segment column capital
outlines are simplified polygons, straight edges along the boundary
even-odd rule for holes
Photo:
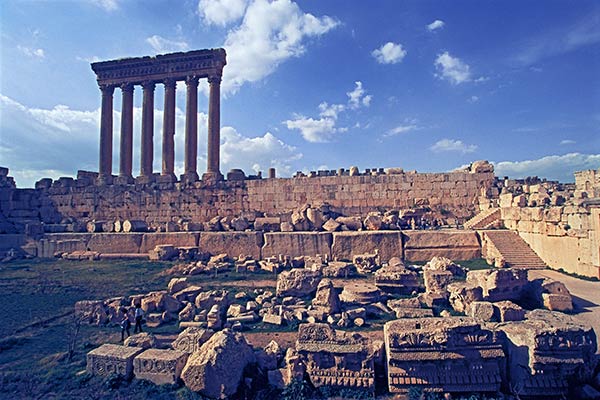
[[[166,89],[167,87],[171,88],[174,88],[176,85],[176,80],[172,78],[164,78],[162,82]]]
[[[113,95],[115,87],[114,85],[104,84],[99,84],[99,87],[103,95]]]
[[[134,85],[131,83],[124,83],[120,85],[120,88],[122,92],[133,92],[134,90]]]
[[[144,90],[149,90],[154,91],[156,85],[156,81],[152,81],[148,80],[150,81],[145,81],[141,83],[142,86]]]
[[[198,85],[199,77],[194,75],[192,76],[187,76],[185,80],[185,81],[188,86],[191,85]]]
[[[222,79],[221,75],[212,75],[208,77],[208,83],[211,84],[220,84]]]

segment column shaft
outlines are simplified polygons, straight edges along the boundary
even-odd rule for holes
[[[173,79],[169,79],[164,81],[165,92],[164,101],[162,151],[162,175],[166,175],[174,177],[174,161],[175,157],[174,148],[175,122],[176,83]]]
[[[113,130],[113,100],[114,86],[105,85],[101,85],[100,89],[102,93],[101,116],[100,125],[99,166],[99,176],[103,179],[112,175],[112,152]]]
[[[153,170],[153,144],[154,96],[155,82],[144,82],[143,86],[142,130],[141,145],[141,168],[140,175],[146,177],[152,176]]]
[[[121,130],[120,137],[120,169],[119,176],[126,178],[132,178],[133,140],[133,96],[134,88],[132,84],[125,84],[121,86],[122,96]]]
[[[221,76],[211,76],[208,80],[210,89],[209,98],[208,134],[207,174],[217,179],[221,179],[222,177],[219,164],[220,164],[220,90]]]
[[[194,76],[186,78],[187,89],[186,94],[186,114],[185,137],[185,147],[184,174],[187,179],[198,180],[197,167],[198,130],[197,113],[197,109],[198,105],[197,100],[198,78]]]

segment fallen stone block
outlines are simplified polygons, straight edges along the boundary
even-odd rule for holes
[[[188,353],[176,350],[160,349],[148,349],[136,357],[133,362],[134,368],[134,373],[136,378],[150,381],[157,385],[168,384],[176,384],[180,377],[182,371],[188,358]]]
[[[113,375],[118,375],[128,379],[132,376],[133,370],[133,359],[145,349],[140,348],[124,346],[112,344],[105,344],[91,351],[87,355],[87,364],[86,368],[87,372],[93,375],[100,375],[104,376]]]

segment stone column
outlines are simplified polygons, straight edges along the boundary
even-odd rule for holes
[[[133,139],[133,100],[134,86],[128,83],[121,85],[122,97],[121,129],[120,138],[120,165],[119,176],[121,183],[131,183],[133,179],[132,177]]]
[[[99,171],[98,184],[108,184],[112,183],[112,152],[113,130],[113,100],[114,86],[110,85],[100,85],[102,96],[100,130],[99,161]]]
[[[150,81],[142,83],[143,91],[142,126],[141,149],[141,168],[140,175],[143,177],[151,178],[153,171],[153,143],[154,95],[155,83]]]
[[[198,130],[197,113],[197,100],[198,82],[199,78],[195,76],[191,76],[186,79],[187,88],[186,97],[186,114],[185,137],[185,147],[184,174],[181,180],[192,181],[198,181],[197,166]]]
[[[176,178],[174,174],[174,161],[175,157],[174,148],[175,122],[176,83],[176,81],[172,79],[166,79],[163,81],[165,90],[164,101],[163,126],[162,149],[162,174],[163,178],[171,182],[175,182]]]
[[[208,135],[207,171],[203,176],[203,180],[222,180],[223,176],[220,172],[219,166],[220,152],[220,91],[221,75],[213,75],[208,78],[209,86],[210,90],[209,97]]]

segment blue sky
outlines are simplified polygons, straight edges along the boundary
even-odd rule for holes
[[[0,165],[8,166],[22,188],[43,177],[73,176],[78,169],[97,171],[100,93],[89,64],[94,61],[225,46],[229,59],[223,75],[221,114],[222,135],[221,158],[222,172],[241,167],[248,174],[274,166],[280,176],[318,169],[396,167],[423,172],[448,171],[483,158],[495,163],[498,176],[522,177],[532,175],[572,182],[575,170],[600,168],[600,5],[597,1],[364,1],[218,0],[148,1],[118,0],[23,1],[7,0],[0,5]],[[184,86],[179,84],[177,94],[176,173],[182,170],[185,98]],[[199,99],[199,173],[206,167],[206,84]],[[160,171],[163,88],[158,84],[155,102],[155,170]],[[115,90],[114,172],[118,172],[120,91]],[[135,94],[135,142],[139,142],[141,95],[139,87]],[[134,148],[134,175],[139,169],[139,145]]]

